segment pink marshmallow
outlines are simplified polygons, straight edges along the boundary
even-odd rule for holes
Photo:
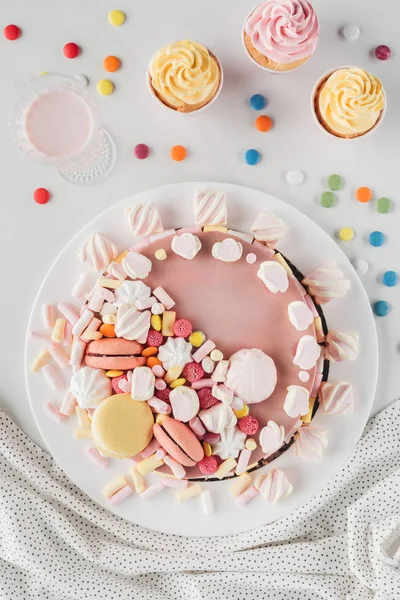
[[[114,505],[118,505],[133,493],[133,491],[129,484],[126,484],[116,492],[109,498],[110,503]]]
[[[183,489],[187,487],[188,485],[188,480],[184,479],[174,479],[170,477],[164,477],[161,482],[164,487],[166,487],[178,489]]]
[[[151,308],[153,305],[157,303],[157,299],[153,296],[148,297],[150,298],[139,298],[135,303],[135,307],[139,310],[143,310]]]
[[[253,499],[258,495],[258,491],[254,486],[250,486],[243,492],[236,499],[239,505],[243,505],[247,503]]]
[[[48,413],[57,423],[61,423],[63,421],[67,418],[65,415],[61,414],[59,410],[57,409],[53,403],[50,402],[45,405],[45,408]]]
[[[108,460],[104,457],[99,454],[98,450],[94,447],[89,447],[86,451],[87,454],[91,461],[98,466],[105,468],[108,466]]]
[[[251,453],[251,451],[245,448],[243,448],[239,456],[236,469],[237,474],[240,474],[245,473],[249,464]]]
[[[167,415],[171,413],[171,406],[167,403],[160,399],[156,397],[153,397],[147,401],[148,405],[156,412],[160,413],[161,414],[167,414]]]
[[[61,404],[59,411],[62,415],[69,416],[71,416],[74,412],[75,407],[77,403],[76,399],[68,389]]]
[[[90,331],[97,331],[101,325],[102,323],[101,319],[97,318],[98,317],[93,317],[89,323],[83,334]]]
[[[315,318],[319,317],[319,314],[311,297],[309,294],[306,294],[304,298],[309,308],[313,314]]]
[[[92,278],[86,273],[81,273],[71,293],[73,297],[77,298],[81,298],[84,294],[88,292],[90,288]]]
[[[100,292],[105,301],[112,303],[115,301],[115,294],[109,289],[102,287],[100,287]]]
[[[97,281],[93,286],[85,295],[86,300],[87,300],[89,303],[98,288],[98,286]]]
[[[99,312],[101,309],[104,303],[105,299],[102,293],[100,288],[97,288],[91,297],[88,306],[89,309],[95,312]]]
[[[160,303],[162,303],[167,310],[170,310],[175,304],[175,302],[169,295],[162,287],[157,287],[157,288],[153,290],[153,295],[158,299]]]
[[[30,334],[30,339],[35,340],[42,342],[42,343],[44,347],[48,348],[52,347],[53,343],[49,337],[47,335],[33,331],[31,331]]]
[[[57,305],[57,307],[58,311],[62,314],[65,319],[73,325],[78,321],[79,317],[78,313],[72,308],[66,304],[62,302]]]
[[[124,270],[121,264],[116,262],[111,262],[106,272],[113,276],[117,279],[121,281],[124,281],[127,277],[127,275]]]
[[[131,389],[131,385],[129,381],[124,379],[121,379],[118,384],[119,388],[125,393],[130,393]]]
[[[155,382],[155,388],[158,390],[162,390],[166,389],[167,385],[163,378],[157,378]],[[161,365],[156,365],[159,366]]]
[[[69,322],[65,325],[63,341],[63,346],[70,347],[72,344],[73,337],[72,334],[72,329],[73,325]]]
[[[53,305],[45,304],[43,305],[42,306],[42,316],[44,325],[46,329],[53,329],[55,322],[55,318],[54,309]]]
[[[85,351],[86,343],[79,339],[76,339],[73,343],[71,350],[71,354],[69,364],[72,366],[79,367],[82,361]]]
[[[166,451],[162,448],[161,447],[156,451],[155,455],[157,459],[163,459],[166,455]]]
[[[179,229],[176,231],[176,235],[180,235],[184,233],[191,233],[195,234],[196,233],[200,233],[202,230],[203,229],[199,226],[189,226],[191,227],[186,227]]]
[[[152,371],[156,377],[160,378],[164,377],[165,373],[165,371],[161,365],[155,365],[152,367]]]
[[[166,455],[163,459],[165,464],[170,468],[174,476],[178,479],[182,479],[186,476],[186,472],[183,466],[170,456]]]
[[[69,358],[65,351],[57,345],[53,345],[50,349],[50,354],[55,362],[57,363],[59,367],[63,369],[68,367],[69,363]]]
[[[142,450],[141,455],[143,458],[147,458],[156,452],[160,447],[160,445],[156,438],[153,438],[143,451]]]
[[[313,386],[311,390],[310,395],[312,397],[316,397],[319,391],[322,381],[323,374],[321,373],[316,373]]]
[[[147,488],[140,495],[140,497],[147,499],[149,499],[153,497],[163,491],[164,489],[162,482],[158,482],[151,485]]]
[[[202,389],[206,387],[213,387],[215,383],[212,379],[201,379],[197,381],[192,383],[191,386],[193,389],[198,390]]]
[[[198,417],[194,417],[188,422],[190,429],[191,429],[198,439],[202,439],[206,433],[206,430],[203,425],[201,421]]]
[[[73,327],[72,332],[74,336],[80,336],[89,324],[92,319],[94,315],[92,311],[86,308],[85,308],[82,314],[78,320]]]
[[[206,340],[200,348],[192,355],[192,359],[196,362],[199,363],[216,347],[215,343],[211,340]]]
[[[170,229],[150,236],[150,242],[153,243],[153,242],[170,236],[175,235],[176,232],[175,229]]]
[[[56,369],[53,365],[48,364],[43,366],[41,370],[47,382],[51,388],[55,391],[63,388],[64,384],[61,378]]]

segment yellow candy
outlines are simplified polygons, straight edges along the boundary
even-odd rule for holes
[[[117,476],[108,483],[103,489],[103,495],[108,498],[111,496],[127,484],[127,482],[126,478],[120,475],[118,476]]]
[[[241,410],[234,410],[234,412],[235,416],[239,419],[244,417],[248,415],[249,414],[249,410],[248,405],[245,404]]]
[[[98,279],[98,286],[103,287],[111,289],[117,289],[121,287],[123,282],[119,280],[115,279],[110,279],[106,277],[103,277]]]
[[[162,334],[165,336],[172,336],[173,334],[173,328],[176,318],[176,312],[174,311],[164,311],[162,319]]]
[[[182,386],[186,383],[186,379],[184,378],[179,378],[170,383],[170,388],[173,389],[177,387]]]
[[[116,324],[116,315],[112,313],[101,316],[104,324]]]
[[[125,250],[117,256],[114,260],[114,262],[116,262],[121,263],[122,259],[126,257],[129,251],[127,250]]]
[[[313,410],[316,399],[317,398],[311,397],[309,399],[309,410],[307,414],[302,416],[301,419],[303,422],[308,424],[311,422]]]
[[[105,96],[112,94],[114,87],[113,83],[109,80],[105,79],[103,79],[97,82],[97,91],[100,95]]]
[[[48,72],[46,71],[42,71],[40,74],[40,76],[48,74]]]
[[[144,480],[142,476],[138,471],[136,467],[136,465],[133,465],[131,469],[131,473],[134,486],[137,493],[140,494],[146,489],[145,486]]]
[[[108,17],[109,23],[114,26],[120,26],[124,23],[125,19],[125,15],[123,11],[119,10],[113,10],[109,12]]]
[[[178,501],[184,501],[189,499],[201,493],[202,492],[202,488],[200,484],[193,484],[195,485],[188,486],[188,487],[178,491],[176,495]]]
[[[236,460],[232,457],[228,457],[224,462],[220,464],[217,470],[214,475],[216,478],[221,479],[226,476],[229,472],[235,468],[237,464]]]
[[[243,474],[236,478],[232,484],[229,489],[230,494],[235,497],[241,494],[251,483],[251,478],[247,473],[243,473]]]
[[[50,354],[49,356],[49,350],[42,350],[37,356],[31,366],[31,371],[33,372],[37,372],[48,362]]]
[[[165,382],[168,384],[177,380],[182,372],[182,367],[178,365],[173,365],[168,369],[166,374],[164,378]]]
[[[201,346],[204,342],[206,339],[206,337],[204,333],[200,331],[194,331],[189,337],[189,342],[192,346],[197,348]]]
[[[341,229],[338,234],[339,238],[343,241],[351,241],[354,237],[355,233],[353,229],[351,228],[346,227]]]
[[[215,231],[223,233],[227,233],[228,230],[227,227],[220,225],[204,225],[203,230],[204,232],[208,232]]]
[[[75,431],[75,437],[78,439],[92,438],[91,430],[91,428],[80,428],[76,430]]]
[[[316,331],[317,343],[321,343],[325,341],[325,335],[323,330],[322,321],[320,317],[318,317],[314,319],[314,326]]]
[[[165,250],[164,249],[160,249],[155,252],[155,258],[158,260],[162,261],[166,259],[167,258],[167,254]]]
[[[254,451],[257,447],[257,443],[255,439],[253,438],[248,438],[245,443],[245,446],[247,450]]]
[[[102,332],[97,331],[87,330],[82,334],[82,338],[86,341],[98,340],[102,338],[104,336],[100,333]]]
[[[204,452],[207,457],[211,456],[213,453],[212,448],[210,444],[206,442],[203,442],[203,446]]]
[[[149,457],[144,459],[138,463],[137,462],[136,468],[140,475],[144,476],[148,474],[158,467],[162,466],[165,462],[161,459],[157,459],[156,454],[154,454]]]
[[[162,325],[162,320],[160,315],[157,315],[155,314],[151,316],[151,325],[153,329],[157,331],[161,331]]]
[[[79,427],[82,429],[90,428],[91,426],[91,422],[88,414],[86,410],[85,409],[78,406],[77,407],[76,405],[75,410],[78,420]]]
[[[293,274],[292,273],[292,271],[290,267],[286,261],[283,257],[278,251],[273,257],[275,261],[276,261],[283,266],[289,275]]]
[[[117,377],[123,374],[123,371],[117,370],[110,370],[105,373],[106,376],[111,378],[116,377]]]
[[[222,352],[220,350],[216,349],[215,349],[211,351],[210,357],[211,359],[216,362],[222,361],[224,357]]]
[[[60,343],[64,336],[64,333],[66,325],[66,320],[61,318],[57,318],[54,327],[52,331],[51,340],[56,343]]]

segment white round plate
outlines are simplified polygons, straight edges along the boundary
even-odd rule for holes
[[[331,365],[330,380],[344,379],[353,383],[355,396],[355,409],[353,413],[342,417],[323,415],[319,410],[312,424],[326,428],[328,433],[328,445],[320,461],[313,462],[295,457],[291,448],[273,462],[273,467],[283,468],[294,487],[292,495],[270,506],[259,496],[243,507],[239,507],[229,493],[230,481],[213,482],[201,484],[211,492],[215,511],[210,517],[203,514],[200,495],[180,504],[176,500],[174,490],[169,489],[147,501],[134,494],[118,506],[111,506],[102,494],[102,489],[116,474],[130,474],[130,460],[110,460],[107,469],[96,468],[87,457],[84,449],[91,444],[90,440],[78,440],[73,437],[77,419],[73,417],[57,425],[44,410],[44,404],[53,400],[58,406],[64,393],[51,391],[42,375],[32,373],[29,367],[41,347],[40,342],[28,339],[26,346],[26,382],[32,410],[45,443],[59,465],[77,486],[95,501],[116,514],[144,527],[167,533],[191,536],[227,535],[252,529],[270,523],[287,515],[315,495],[336,472],[350,455],[361,435],[371,410],[376,386],[378,366],[377,338],[373,316],[367,296],[356,273],[336,243],[317,225],[306,216],[287,204],[263,192],[235,185],[210,182],[194,182],[170,185],[139,193],[117,204],[98,216],[75,236],[56,259],[39,290],[32,312],[28,330],[43,331],[41,308],[42,303],[74,302],[70,293],[83,267],[76,252],[93,232],[100,231],[124,249],[134,243],[125,215],[125,209],[138,203],[154,202],[159,208],[165,229],[194,224],[193,199],[197,187],[227,192],[229,227],[248,232],[258,213],[269,208],[291,228],[278,248],[305,274],[327,262],[335,260],[351,281],[352,287],[345,299],[333,301],[323,309],[329,326],[358,332],[360,336],[360,356],[355,362]],[[272,466],[265,466],[262,471],[267,471]],[[63,372],[66,383],[69,375]]]

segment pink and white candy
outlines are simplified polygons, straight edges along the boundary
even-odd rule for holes
[[[287,415],[292,418],[297,418],[301,416],[306,415],[309,411],[309,393],[307,389],[301,386],[295,385],[291,385],[287,387],[287,393],[285,399],[283,408]]]
[[[336,330],[329,330],[326,339],[325,358],[334,362],[349,361],[353,361],[357,358],[359,350],[359,337],[357,333],[351,332],[347,332]]]
[[[200,408],[199,399],[197,393],[194,389],[184,386],[179,386],[170,391],[169,399],[172,409],[173,415],[175,419],[184,423],[188,422],[196,416]]]
[[[292,301],[288,306],[288,312],[289,320],[294,327],[298,331],[304,331],[312,324],[314,320],[314,316],[312,312],[306,303],[302,301]]]
[[[262,281],[269,291],[273,293],[286,292],[289,286],[288,274],[283,266],[279,263],[275,261],[265,261],[260,264],[257,274],[258,278]]]
[[[128,340],[135,340],[141,343],[146,343],[148,333],[150,326],[151,312],[147,310],[143,312],[137,311],[135,307],[131,307],[121,306],[118,310],[117,315],[117,319],[115,327],[115,332],[118,337],[122,337]]]
[[[117,246],[113,243],[101,233],[94,233],[81,249],[79,253],[79,256],[82,261],[90,266],[96,271],[102,273],[106,270],[109,265],[117,256],[119,251]]]
[[[285,431],[283,426],[279,426],[275,421],[269,420],[267,424],[260,432],[259,437],[259,441],[263,451],[267,457],[268,456],[274,453],[281,448],[284,442],[285,436]]]
[[[276,217],[270,211],[265,211],[259,215],[251,228],[252,233],[257,241],[264,242],[273,249],[281,238],[282,239],[287,232],[289,228],[284,224],[282,220]]]
[[[268,504],[274,504],[279,500],[288,496],[292,493],[293,487],[284,472],[278,469],[271,469],[263,480],[259,488],[259,492],[263,498],[267,501]]]
[[[122,265],[125,272],[131,279],[143,279],[147,277],[150,272],[152,268],[152,263],[150,259],[143,255],[135,251],[131,250],[122,260]]]
[[[351,282],[345,278],[343,271],[333,262],[317,269],[304,279],[302,283],[306,286],[308,286],[309,293],[314,296],[316,301],[320,304],[326,304],[336,298],[343,298],[351,286]]]
[[[213,192],[200,190],[196,190],[195,195],[195,219],[196,225],[225,225],[227,222],[227,207],[226,196],[224,192]]]
[[[171,243],[171,248],[174,253],[183,258],[187,260],[191,260],[195,258],[198,253],[201,249],[202,245],[200,240],[197,236],[192,233],[182,233],[182,234],[174,236]]]
[[[314,367],[318,360],[320,356],[321,352],[321,348],[314,337],[310,335],[305,335],[300,338],[298,343],[293,361],[293,363],[301,369],[308,370]]]
[[[343,381],[335,383],[325,383],[321,385],[319,396],[323,410],[326,414],[335,415],[343,415],[352,412],[354,407],[354,398],[351,384]]]
[[[140,366],[135,368],[132,375],[131,384],[131,395],[134,400],[139,401],[146,401],[152,398],[154,394],[155,382],[155,376],[150,367],[144,366]]]
[[[226,238],[221,242],[217,242],[213,244],[212,251],[212,256],[217,259],[226,262],[230,263],[237,262],[242,256],[243,251],[243,247],[241,243],[236,240],[232,238]]]
[[[133,234],[140,237],[146,237],[163,231],[163,227],[160,215],[158,209],[153,204],[149,203],[144,205],[139,204],[131,208],[128,208],[126,214],[128,222]]]
[[[314,460],[319,460],[322,456],[323,450],[327,445],[327,434],[326,430],[312,425],[309,425],[305,427],[301,427],[298,431],[296,440],[293,445],[294,455],[297,457]]]

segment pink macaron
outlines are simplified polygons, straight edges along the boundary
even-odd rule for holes
[[[191,429],[181,422],[169,417],[164,417],[160,423],[155,423],[153,427],[153,432],[155,437],[163,449],[173,458],[181,464],[188,467],[192,467],[204,457],[204,451],[201,444]]]
[[[91,341],[87,346],[85,360],[86,364],[91,367],[99,369],[112,370],[131,370],[139,366],[143,366],[146,361],[145,357],[140,356],[143,346],[135,341],[131,341],[120,338],[102,338],[99,340]]]

